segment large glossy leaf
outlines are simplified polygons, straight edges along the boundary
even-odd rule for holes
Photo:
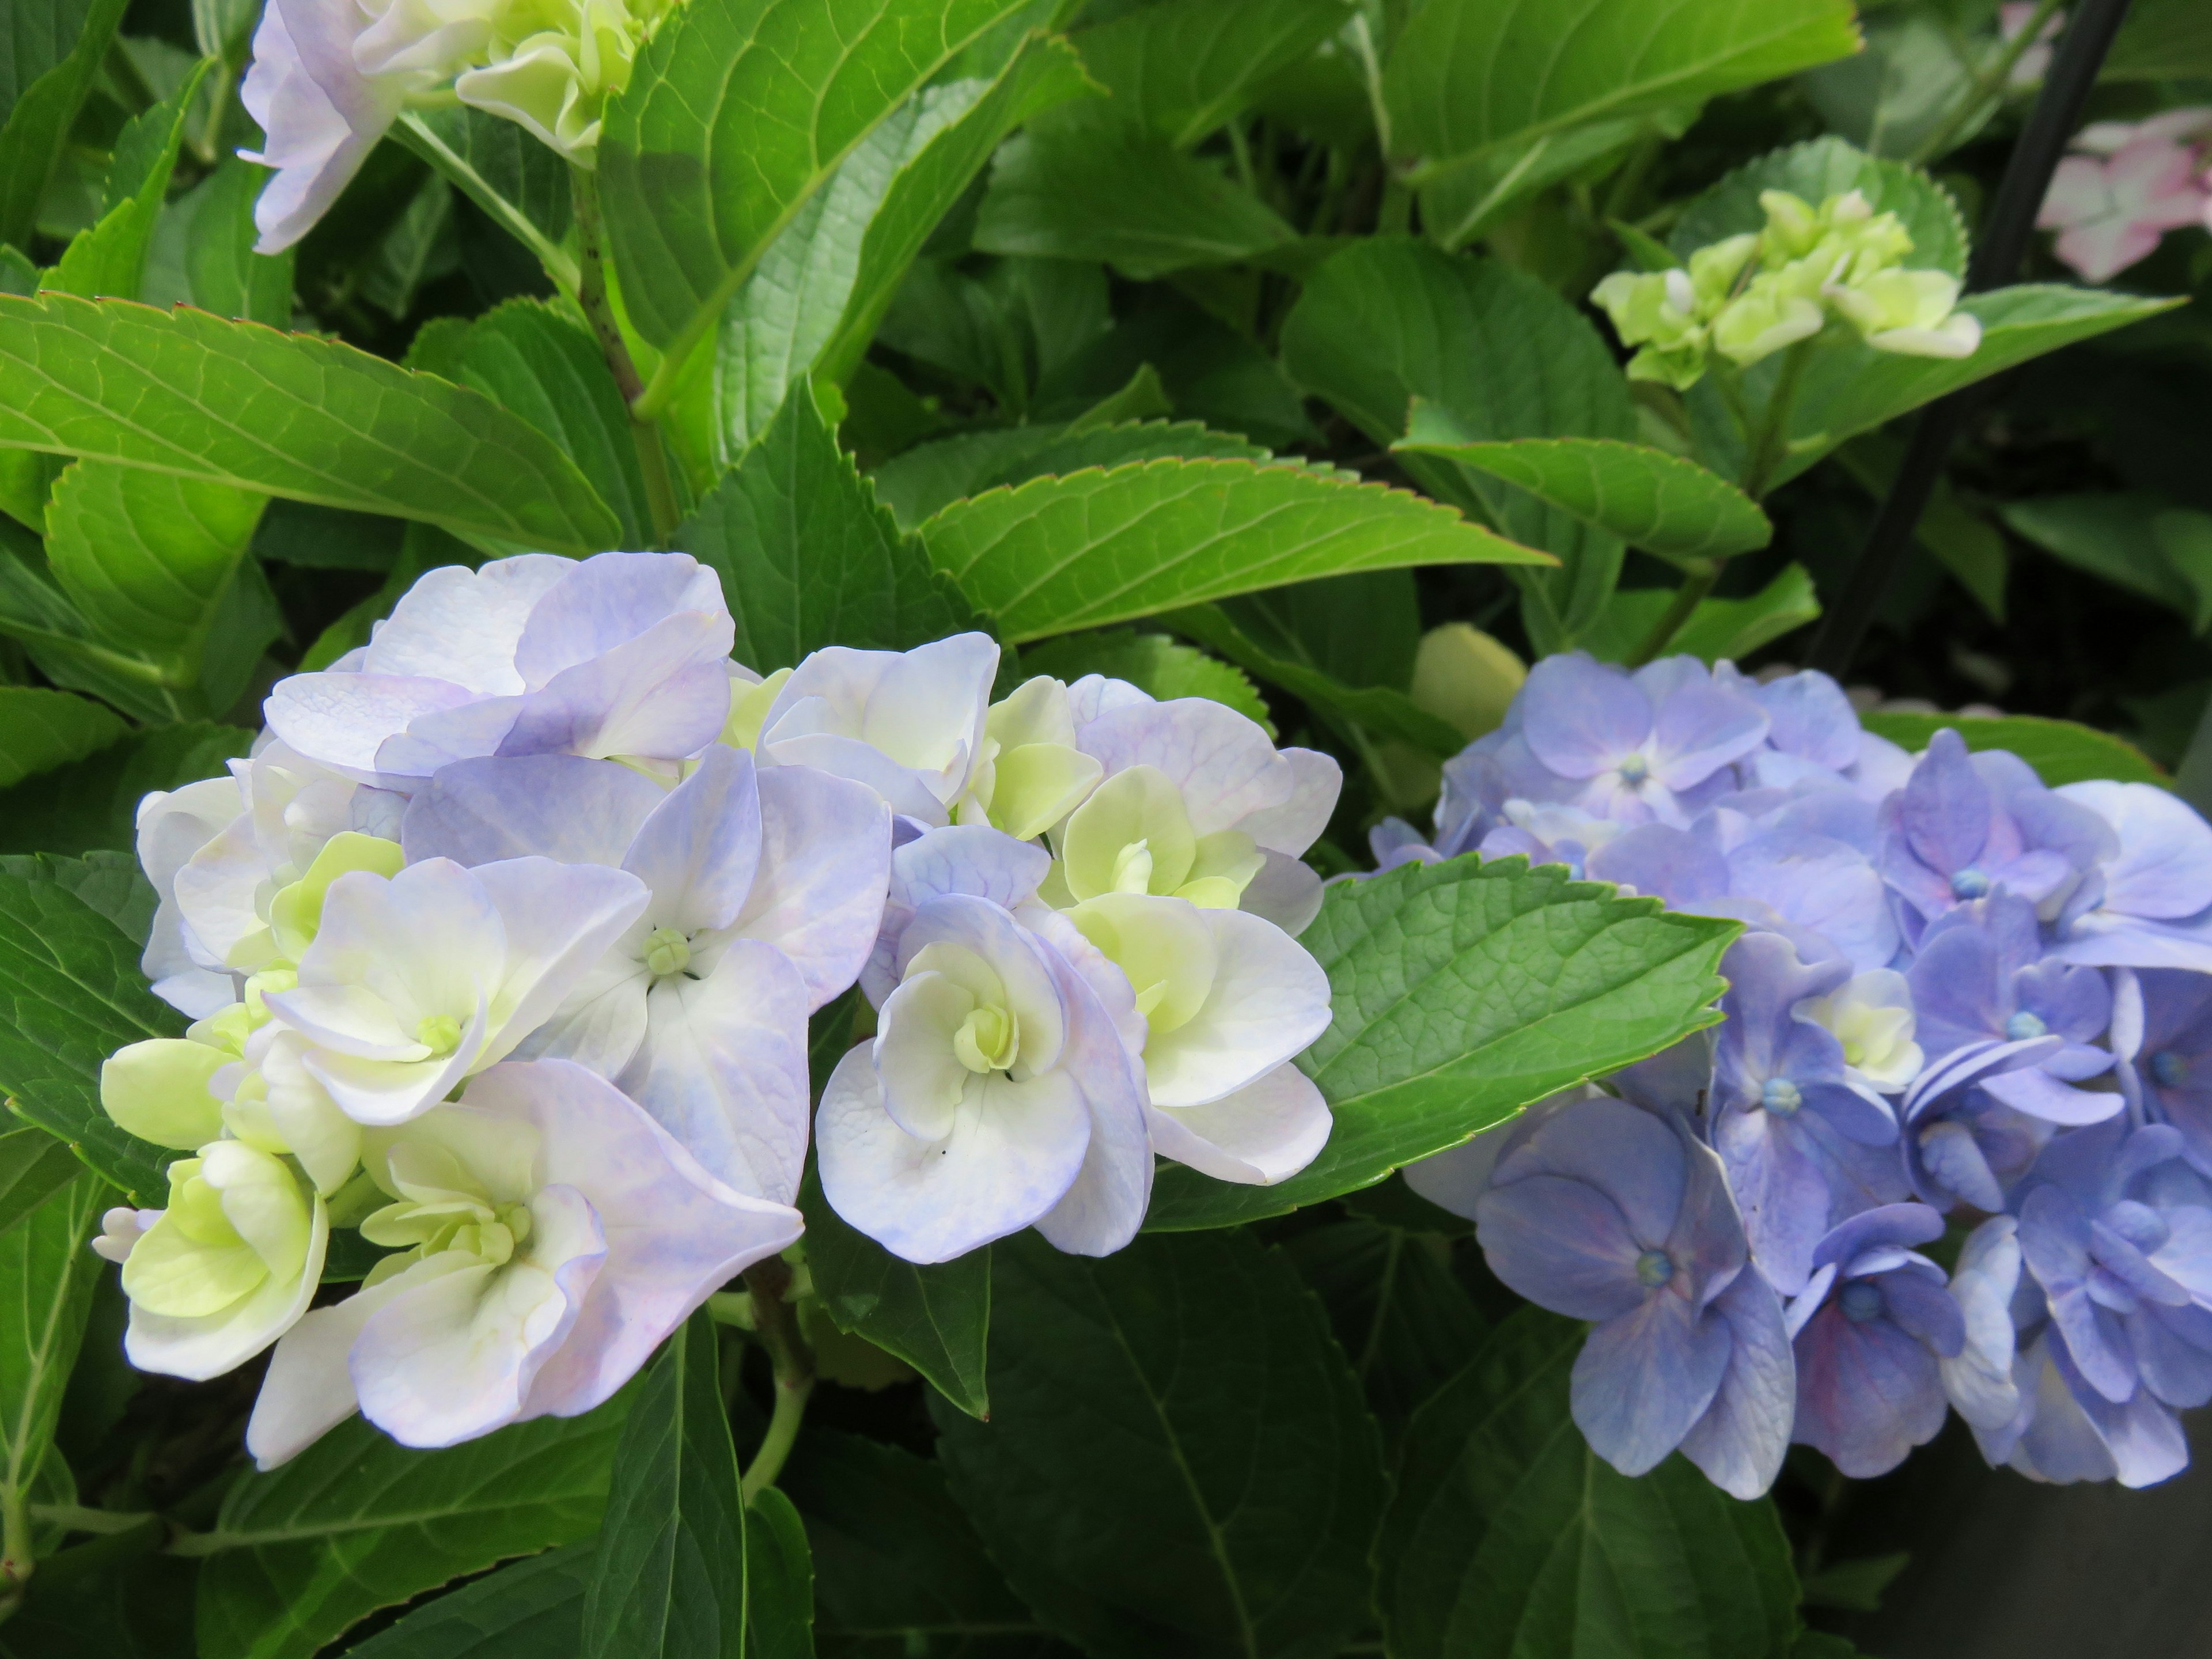
[[[504,1559],[587,1538],[599,1526],[630,1390],[578,1419],[541,1418],[442,1451],[402,1449],[359,1417],[345,1422],[274,1472],[247,1475],[230,1489],[213,1532],[195,1547],[212,1551],[202,1567],[197,1622],[201,1659],[307,1659],[364,1616]]]
[[[926,1267],[904,1261],[844,1222],[829,1205],[811,1166],[799,1203],[808,1222],[805,1245],[815,1292],[838,1329],[863,1338],[909,1364],[957,1409],[981,1419],[991,1410],[986,1372],[992,1304],[992,1249],[980,1249],[950,1262]]]
[[[1169,141],[1127,127],[1104,111],[1088,107],[1064,114],[1012,140],[999,154],[974,229],[974,246],[981,251],[1068,260],[1104,261],[1134,279],[1149,279],[1188,268],[1243,263],[1284,249],[1297,240],[1293,228],[1250,191],[1230,179],[1217,163],[1178,152]]]
[[[1273,586],[1352,571],[1443,563],[1539,564],[1546,556],[1464,520],[1455,510],[1403,491],[1334,476],[1234,459],[1164,460],[1035,480],[950,506],[921,528],[933,559],[1015,642],[1078,628],[1097,627]]]
[[[773,1486],[762,1489],[751,1501],[745,1516],[745,1638],[744,1651],[748,1659],[813,1659],[814,1596],[811,1559],[804,1525],[790,1498]]]
[[[258,232],[253,220],[254,205],[270,172],[233,155],[164,210],[155,232],[141,297],[154,304],[188,303],[218,317],[246,319],[283,328],[292,319],[294,251],[270,257],[253,252]]]
[[[1624,1478],[1590,1451],[1569,1415],[1569,1376],[1587,1327],[1531,1308],[1508,1320],[1467,1369],[1414,1416],[1401,1452],[1401,1478],[1376,1550],[1377,1595],[1391,1654],[1405,1659],[1765,1659],[1787,1651],[1796,1632],[1796,1582],[1772,1501],[1740,1502],[1724,1495],[1680,1455],[1639,1480]]]
[[[953,1492],[1019,1593],[1045,1622],[1098,1659],[1150,1659],[1162,1652],[1253,1659],[1318,1659],[1334,1654],[1368,1615],[1367,1552],[1385,1491],[1376,1430],[1319,1308],[1287,1265],[1240,1232],[1196,1239],[1145,1240],[1099,1261],[1059,1254],[1032,1233],[1001,1243],[994,1417],[979,1424],[939,1407],[939,1450]]]
[[[947,1492],[942,1466],[896,1447],[831,1430],[810,1429],[799,1443],[780,1483],[802,1516],[814,1563],[817,1636],[826,1650],[846,1653],[984,1652],[988,1643],[1024,1641],[1024,1652],[1035,1656],[1047,1636],[985,1554],[982,1542]]]
[[[980,33],[1018,9],[1021,0],[701,0],[674,13],[640,53],[626,89],[609,102],[598,157],[609,233],[631,322],[678,368],[778,235],[869,134]]]
[[[182,1036],[185,1019],[152,994],[138,966],[140,946],[64,886],[0,872],[0,1087],[18,1115],[70,1143],[88,1164],[141,1206],[160,1206],[166,1191],[161,1172],[173,1154],[125,1133],[100,1106],[99,1068],[115,1048],[147,1037]]]
[[[66,1144],[40,1127],[27,1126],[0,1130],[0,1233],[12,1229],[38,1209],[52,1194],[83,1173],[84,1167]]]
[[[31,246],[40,202],[68,142],[70,129],[126,8],[126,0],[11,0],[5,20],[9,50],[0,55],[0,240],[21,249]]]
[[[95,1279],[105,1266],[88,1245],[113,1193],[91,1172],[79,1169],[73,1181],[54,1192],[21,1223],[0,1232],[0,1509],[13,1519],[33,1492],[50,1449],[66,1387],[83,1336]]]
[[[1860,46],[1850,0],[1431,0],[1404,28],[1384,72],[1383,92],[1395,153],[1431,169],[1581,125],[1702,100],[1847,55]]]
[[[99,752],[0,793],[0,852],[76,854],[96,848],[124,848],[134,845],[135,810],[146,793],[221,774],[228,760],[247,754],[255,734],[241,728],[203,722],[161,727],[132,733]]]
[[[27,778],[85,757],[123,737],[125,729],[121,720],[100,705],[68,693],[37,688],[0,686],[0,788],[9,787]]]
[[[611,514],[552,441],[477,394],[337,343],[181,310],[166,313],[137,305],[51,295],[35,301],[0,295],[0,446],[82,456],[323,505],[426,520],[462,535],[585,555],[616,544],[620,531]]]
[[[1772,526],[1759,506],[1727,481],[1692,462],[1654,447],[1598,438],[1465,442],[1424,430],[1423,405],[1417,405],[1411,433],[1394,450],[1433,455],[1510,483],[1592,527],[1647,551],[1677,562],[1717,558],[1764,547],[1772,537]]]
[[[432,1601],[366,1640],[346,1649],[348,1659],[572,1659],[579,1651],[580,1618],[585,1592],[593,1571],[596,1545],[588,1541],[558,1548],[521,1560]]]
[[[1917,755],[1938,730],[1956,729],[1970,750],[2001,750],[2014,753],[2033,768],[2047,786],[2098,780],[2152,783],[2170,787],[2173,780],[2139,750],[2122,738],[2075,722],[2031,716],[1985,717],[1872,711],[1860,716],[1863,727]]]
[[[149,938],[160,897],[131,853],[96,849],[77,858],[49,854],[0,855],[0,870],[30,882],[58,884],[113,924],[129,940],[142,945]]]
[[[840,447],[805,384],[796,386],[769,429],[675,534],[672,544],[716,570],[737,627],[734,658],[763,673],[793,665],[815,649],[831,644],[887,650],[905,650],[972,625],[973,612],[912,535],[900,530]]]
[[[1735,923],[1662,911],[1655,900],[1615,897],[1608,886],[1573,881],[1557,866],[1531,870],[1519,859],[1480,860],[1474,854],[1331,886],[1319,915],[1299,937],[1331,977],[1333,1024],[1297,1061],[1329,1100],[1334,1120],[1329,1139],[1306,1170],[1274,1188],[1237,1187],[1164,1166],[1146,1224],[1157,1231],[1221,1225],[1274,1214],[1376,1182],[1402,1164],[1456,1144],[1547,1094],[1649,1055],[1715,1020],[1718,957],[1739,929]]]
[[[583,1659],[741,1659],[745,1650],[748,1533],[734,1443],[720,1389],[717,1328],[702,1310],[670,1337],[639,1386],[616,1454],[595,1568],[584,1601],[581,1627]]]
[[[1349,13],[1345,0],[1168,0],[1125,12],[1074,37],[1086,69],[1112,94],[1111,113],[1117,121],[1152,132],[1181,149],[1194,144],[1242,111],[1261,82],[1301,58],[1345,23]]]
[[[1447,410],[1464,440],[1583,437],[1632,441],[1638,428],[1627,387],[1613,353],[1589,319],[1536,278],[1493,261],[1455,258],[1419,242],[1378,237],[1346,249],[1313,272],[1283,329],[1283,359],[1294,380],[1333,404],[1376,442],[1386,447],[1405,434],[1416,397]],[[1406,468],[1430,492],[1486,517],[1504,535],[1559,556],[1559,569],[1517,572],[1524,621],[1540,653],[1569,648],[1600,614],[1618,576],[1624,544],[1498,478],[1433,457],[1407,456]]]
[[[131,120],[116,141],[105,186],[102,213],[95,223],[72,239],[54,270],[46,276],[43,287],[89,297],[139,298],[153,239],[196,94],[210,65],[204,60],[167,98]]]

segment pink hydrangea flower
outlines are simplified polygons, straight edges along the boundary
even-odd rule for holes
[[[2150,254],[2167,230],[2206,222],[2212,213],[2212,188],[2208,188],[2202,140],[2212,129],[2212,109],[2177,110],[2140,124],[2099,123],[2085,129],[2075,139],[2075,151],[2060,162],[2039,216],[2039,227],[2059,231],[2055,254],[2090,282],[2104,282]]]

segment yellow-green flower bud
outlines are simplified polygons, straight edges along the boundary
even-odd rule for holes
[[[1020,840],[1033,840],[1060,823],[1087,798],[1103,774],[1100,762],[1074,746],[1075,734],[1065,684],[1049,677],[1036,677],[988,709],[983,750],[954,816],[960,823],[986,823]]]
[[[287,962],[296,962],[316,937],[328,888],[342,874],[367,870],[387,879],[398,872],[405,861],[399,842],[346,830],[330,838],[299,880],[280,890],[270,901],[270,923],[278,951]],[[289,987],[272,983],[265,988],[282,989]]]
[[[1490,635],[1463,622],[1443,624],[1424,634],[1417,648],[1409,692],[1416,706],[1449,722],[1471,741],[1501,726],[1506,709],[1527,678],[1528,669],[1515,653]]]
[[[1856,327],[1871,347],[1893,353],[1942,358],[1969,356],[1980,344],[1980,325],[1975,317],[1954,311],[1960,285],[1956,278],[1935,270],[1894,270],[1882,272],[1851,288],[1835,288],[1828,296],[1835,309]]]
[[[1826,316],[1817,301],[1792,294],[1762,274],[1723,310],[1712,325],[1713,347],[1741,367],[1748,367],[1771,354],[1817,334],[1825,325]]]
[[[112,1120],[130,1134],[165,1147],[191,1151],[216,1139],[223,1131],[222,1103],[210,1090],[216,1071],[237,1058],[222,1048],[187,1039],[153,1039],[125,1046],[103,1063],[100,1076],[101,1104]]]
[[[734,748],[754,751],[757,748],[763,723],[775,699],[794,672],[787,667],[776,670],[753,685],[732,681],[730,710],[720,740]]]

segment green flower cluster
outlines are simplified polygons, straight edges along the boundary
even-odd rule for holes
[[[1903,267],[1915,244],[1893,212],[1875,213],[1858,190],[1830,197],[1815,208],[1790,192],[1770,189],[1759,198],[1768,221],[1764,229],[1725,239],[1693,252],[1686,265],[1651,273],[1614,272],[1598,285],[1592,297],[1609,314],[1624,343],[1640,348],[1628,367],[1629,375],[1686,390],[1703,377],[1713,350],[1742,368],[1821,331],[1832,317],[1850,325],[1875,349],[1931,357],[1966,357],[1979,346],[1978,320],[1956,310],[1959,280],[1942,270]]]

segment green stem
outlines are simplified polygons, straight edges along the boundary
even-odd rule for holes
[[[771,1359],[775,1386],[775,1399],[769,1425],[762,1443],[742,1478],[741,1492],[748,1504],[761,1490],[775,1483],[797,1437],[816,1377],[815,1356],[800,1331],[795,1309],[785,1297],[793,1280],[792,1268],[779,1258],[769,1258],[747,1269],[744,1276],[751,1294],[757,1334]]]
[[[15,1607],[35,1565],[28,1507],[19,1487],[11,1482],[0,1494],[0,1620],[4,1620]]]
[[[1655,627],[1626,663],[1631,669],[1643,666],[1659,656],[1689,620],[1699,604],[1711,592],[1721,570],[1717,561],[1704,561],[1701,568],[1692,568]]]
[[[130,1531],[156,1517],[150,1512],[125,1512],[95,1509],[76,1505],[37,1504],[30,1506],[31,1518],[42,1523],[63,1527],[65,1531],[94,1534],[106,1534]]]
[[[646,389],[617,322],[605,283],[603,225],[595,172],[573,165],[569,170],[580,247],[576,300],[595,336],[630,414],[630,422],[657,543],[665,548],[680,522],[680,513],[659,428],[654,420],[639,417],[635,409]]]
[[[1789,424],[1806,364],[1809,360],[1815,340],[1805,338],[1789,348],[1779,374],[1766,403],[1759,430],[1753,441],[1746,470],[1743,489],[1755,500],[1764,498],[1787,454]]]
[[[1392,134],[1390,120],[1383,94],[1382,64],[1364,14],[1356,11],[1352,17],[1352,42],[1360,61],[1363,80],[1383,160],[1388,166],[1392,151]]]
[[[1922,164],[1945,154],[1972,118],[1993,96],[1998,96],[2018,62],[2037,42],[2045,25],[2059,9],[2063,0],[2040,0],[2022,29],[1975,76],[1965,94],[1910,159]]]

